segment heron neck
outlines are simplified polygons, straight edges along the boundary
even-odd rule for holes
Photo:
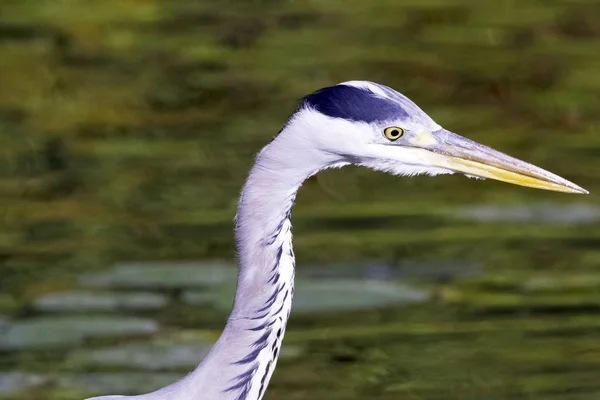
[[[181,400],[180,393],[198,394],[203,400],[260,400],[263,396],[276,365],[291,307],[294,288],[294,272],[295,264],[292,242],[290,215],[297,191],[305,179],[320,169],[320,164],[299,162],[307,159],[302,153],[302,149],[286,146],[285,141],[274,141],[260,152],[243,189],[236,218],[236,239],[240,266],[237,289],[233,309],[222,335],[197,369],[173,387],[177,400]]]
[[[295,259],[292,244],[291,210],[298,190],[304,180],[317,171],[299,167],[289,164],[289,152],[284,152],[288,159],[276,157],[280,153],[272,143],[260,153],[243,189],[236,217],[236,238],[240,267],[237,290],[232,312],[221,339],[229,345],[229,351],[237,353],[232,362],[239,367],[224,390],[236,400],[258,400],[263,397],[277,362],[291,309],[294,289]],[[229,342],[228,337],[234,337],[234,343]]]
[[[285,167],[271,168],[269,161],[263,152],[250,173],[241,195],[236,218],[236,238],[240,268],[236,298],[231,318],[255,318],[264,305],[262,296],[269,294],[271,288],[275,287],[289,269],[293,272],[294,257],[292,249],[291,210],[298,190],[304,179],[311,174],[311,170],[301,174],[296,171],[288,171]],[[293,275],[285,277],[293,280]],[[292,265],[288,265],[290,260]]]

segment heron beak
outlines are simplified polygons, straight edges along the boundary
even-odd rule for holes
[[[436,143],[423,147],[434,155],[430,161],[436,166],[477,177],[493,179],[513,184],[541,189],[571,193],[581,193],[586,194],[590,192],[575,184],[547,171],[525,162],[517,159],[446,130],[442,129],[431,133],[431,137]]]

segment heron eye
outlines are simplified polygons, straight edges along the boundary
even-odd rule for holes
[[[394,141],[400,138],[404,133],[404,129],[403,129],[399,127],[389,127],[384,130],[385,137],[386,136],[389,140]]]

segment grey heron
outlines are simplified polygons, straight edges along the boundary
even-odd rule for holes
[[[588,193],[584,189],[556,175],[497,151],[444,129],[407,97],[386,86],[366,81],[350,81],[321,89],[303,98],[295,112],[274,139],[259,152],[242,191],[236,216],[235,231],[240,266],[236,293],[232,311],[220,338],[195,370],[179,381],[151,393],[135,396],[106,396],[92,398],[96,400],[122,399],[155,400],[259,400],[263,397],[276,365],[292,304],[295,263],[292,241],[291,209],[297,192],[304,180],[322,170],[354,164],[402,176],[462,173],[470,177],[489,178],[529,187],[572,193]]]

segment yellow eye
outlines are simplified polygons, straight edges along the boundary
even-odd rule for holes
[[[384,130],[385,137],[386,136],[389,140],[394,141],[400,138],[404,133],[404,129],[403,129],[399,127],[389,127]]]

